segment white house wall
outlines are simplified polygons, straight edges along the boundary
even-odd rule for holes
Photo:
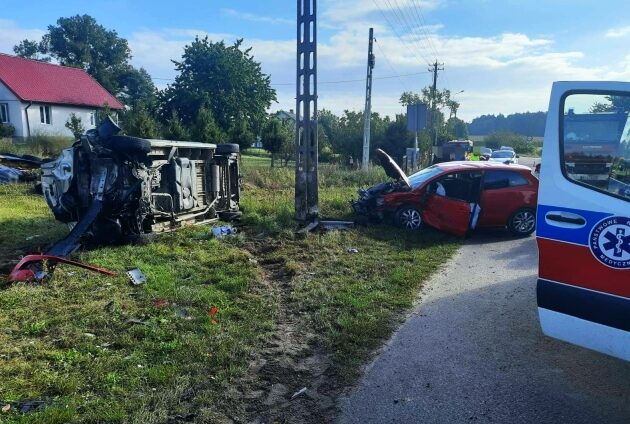
[[[8,103],[9,123],[15,127],[15,136],[22,137],[26,130],[23,118],[22,105],[20,101],[4,84],[0,82],[0,103]]]
[[[72,113],[81,118],[83,126],[86,130],[95,127],[90,124],[90,114],[95,112],[95,109],[89,108],[83,108],[75,106],[71,106],[49,105],[37,103],[33,103],[27,110],[30,126],[30,135],[49,135],[72,136],[72,132],[65,127],[65,125]],[[40,106],[49,106],[51,109],[51,124],[41,123]],[[23,102],[22,107],[24,111],[29,104]]]
[[[41,123],[40,110],[40,106],[46,106],[46,104],[38,103],[34,103],[28,108],[29,103],[20,101],[3,83],[0,83],[0,103],[7,103],[9,106],[9,123],[15,127],[15,137],[23,138],[29,136],[26,118],[26,114],[28,113],[30,128],[30,135],[49,135],[72,136],[72,132],[64,126],[72,113],[76,114],[82,121],[82,125],[87,130],[95,127],[90,122],[90,114],[96,112],[95,108],[76,106],[48,104],[51,109],[51,124],[47,124]]]

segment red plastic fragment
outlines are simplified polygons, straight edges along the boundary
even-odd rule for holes
[[[46,261],[48,264],[53,266],[59,263],[70,265],[109,276],[114,276],[117,274],[108,270],[79,262],[70,260],[62,257],[47,255],[27,255],[15,266],[9,275],[8,279],[8,283],[37,281],[43,279],[43,276],[37,275],[43,272],[32,265]]]

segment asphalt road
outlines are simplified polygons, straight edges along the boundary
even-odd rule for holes
[[[476,234],[440,273],[427,284],[418,307],[366,371],[364,378],[348,398],[342,399],[339,423],[520,423],[630,424],[630,364],[610,357],[545,337],[538,327],[535,292],[537,251],[534,237],[513,240],[503,233]]]

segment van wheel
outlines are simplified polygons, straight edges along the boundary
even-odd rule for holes
[[[223,155],[239,153],[240,152],[240,148],[238,144],[218,144],[216,150],[216,154],[219,155]]]
[[[416,208],[412,207],[404,207],[397,212],[395,216],[395,224],[400,227],[409,230],[416,231],[421,229],[423,223],[421,214]]]
[[[534,210],[528,208],[524,208],[518,210],[511,216],[507,226],[510,232],[518,236],[528,236],[534,232],[536,227],[536,214]]]
[[[151,151],[151,142],[145,139],[135,137],[115,135],[103,141],[102,140],[102,145],[107,148],[112,150],[134,155],[139,154],[145,155]]]

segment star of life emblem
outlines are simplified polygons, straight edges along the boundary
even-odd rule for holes
[[[630,269],[630,218],[614,216],[605,219],[596,224],[591,233],[589,239],[589,246],[594,256],[602,263],[610,267],[620,269]]]

